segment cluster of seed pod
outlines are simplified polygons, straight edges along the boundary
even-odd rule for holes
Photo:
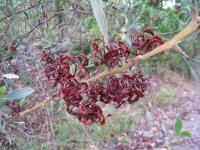
[[[98,66],[104,64],[111,68],[115,67],[116,65],[121,66],[120,62],[122,62],[122,60],[125,60],[127,63],[128,57],[130,54],[131,53],[129,48],[124,42],[120,41],[109,42],[107,46],[102,48],[99,47],[97,43],[97,41],[101,41],[100,39],[96,39],[91,41],[91,44],[94,51],[92,56],[93,56],[95,62],[97,62],[96,65]],[[107,53],[106,51],[107,49]]]
[[[141,55],[151,51],[154,48],[158,46],[163,44],[163,43],[162,39],[153,32],[153,30],[149,29],[145,29],[144,31],[135,33],[135,34],[131,36],[131,39],[132,47],[133,45],[136,49],[136,55]]]
[[[101,40],[97,39],[91,42],[93,50],[92,56],[81,54],[74,56],[68,54],[64,54],[56,58],[54,57],[52,53],[47,53],[43,52],[41,60],[46,62],[45,69],[45,73],[48,79],[54,83],[54,86],[58,85],[60,88],[59,95],[63,98],[66,103],[66,110],[69,114],[77,116],[78,120],[87,126],[93,123],[105,124],[105,117],[101,108],[99,104],[101,103],[108,104],[113,103],[117,109],[118,108],[127,101],[130,105],[131,104],[139,100],[139,98],[144,96],[144,93],[148,85],[148,79],[144,79],[142,72],[138,72],[131,74],[124,74],[119,77],[113,76],[107,78],[107,83],[101,83],[97,81],[93,83],[89,84],[82,81],[90,77],[90,70],[88,69],[88,65],[89,59],[93,59],[96,68],[103,64],[107,65],[110,69],[111,68],[122,65],[120,63],[124,61],[126,62],[128,61],[128,57],[131,53],[130,49],[125,43],[120,41],[114,42],[109,42],[105,49],[98,46],[97,41]],[[150,32],[155,41],[156,37],[153,32]],[[140,46],[136,46],[136,49],[142,50]],[[74,66],[74,70],[70,71],[72,66]],[[153,44],[155,43],[149,42]],[[150,48],[150,44],[148,47]]]

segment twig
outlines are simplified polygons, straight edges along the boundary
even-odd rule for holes
[[[59,15],[60,13],[59,12],[57,13],[56,11],[55,15],[48,18],[46,19],[48,20],[44,20],[40,22],[36,25],[29,31],[23,35],[24,39],[26,37],[41,25],[45,23],[45,22],[50,20]],[[76,10],[72,9],[70,10],[64,11],[65,13],[70,12],[72,11],[86,14],[91,15],[88,13],[80,10]]]
[[[34,6],[32,6],[27,8],[23,10],[21,10],[17,12],[14,14],[12,14],[0,19],[0,22],[5,20],[6,19],[10,17],[24,12],[31,9],[36,7],[40,5],[41,1],[41,0]]]
[[[43,99],[43,101],[38,103],[33,107],[31,109],[27,109],[22,112],[21,112],[15,116],[5,116],[7,115],[4,116],[5,120],[5,121],[9,121],[10,120],[18,117],[22,117],[31,112],[39,108],[43,108],[47,102],[48,102],[53,99],[51,98],[53,97],[46,97],[44,101]]]
[[[22,37],[24,37],[28,36],[28,35],[41,25],[47,21],[51,20],[52,19],[58,15],[54,15],[54,16],[47,18],[47,20],[45,20],[41,22],[40,22],[28,32]]]
[[[178,44],[179,43],[175,43],[173,47],[177,52],[184,56],[183,58],[186,60],[190,58],[189,57],[182,49]]]

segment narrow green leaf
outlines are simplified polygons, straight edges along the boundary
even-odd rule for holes
[[[2,113],[0,111],[0,129],[2,125]]]
[[[6,87],[0,87],[0,95],[1,97],[4,93],[5,95],[6,89]]]
[[[70,66],[70,73],[73,74],[75,73],[76,66],[73,64]]]
[[[34,89],[33,89],[29,87],[23,87],[25,88],[20,88],[10,92],[5,96],[6,99],[10,101],[22,99],[28,96],[34,92]]]
[[[180,136],[185,137],[191,137],[192,133],[188,131],[182,131],[180,135]]]
[[[182,119],[179,117],[176,118],[175,127],[175,131],[177,135],[180,135],[182,127]]]

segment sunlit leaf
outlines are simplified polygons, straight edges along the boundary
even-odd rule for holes
[[[5,95],[6,89],[6,87],[0,87],[0,95],[1,97],[4,93]]]
[[[191,137],[192,133],[188,131],[184,131],[182,132],[181,132],[180,136],[185,137]]]
[[[179,117],[176,118],[175,127],[175,131],[177,135],[180,135],[182,127],[182,119]]]
[[[105,13],[103,9],[102,2],[103,1],[97,0],[90,0],[90,2],[92,6],[93,12],[95,17],[100,30],[102,33],[104,37],[104,41],[107,42],[108,42],[109,37],[108,34],[108,25]]]
[[[73,74],[75,73],[76,66],[73,64],[70,66],[70,73]]]
[[[2,125],[2,113],[0,111],[0,129]]]

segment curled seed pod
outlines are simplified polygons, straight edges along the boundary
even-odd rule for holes
[[[110,68],[112,68],[116,66],[116,65],[121,66],[120,63],[121,62],[123,61],[121,60],[125,60],[127,63],[128,57],[130,54],[131,53],[129,48],[128,47],[124,42],[118,41],[116,42],[110,42],[107,47],[108,51],[104,56],[104,63]]]
[[[56,84],[66,77],[69,79],[69,78],[73,78],[80,79],[89,77],[89,71],[87,68],[88,63],[88,59],[86,55],[81,54],[76,56],[72,56],[68,54],[62,55],[59,57],[55,59],[54,59],[52,54],[43,52],[41,59],[41,61],[45,61],[46,63],[45,69],[45,73],[49,80],[55,80]],[[70,72],[70,68],[73,64],[75,67],[75,72],[73,73]]]
[[[127,63],[128,57],[130,54],[131,53],[129,48],[125,43],[121,41],[109,42],[109,43],[106,47],[100,48],[96,42],[101,40],[97,39],[91,41],[94,52],[92,56],[95,61],[95,64],[98,66],[104,64],[111,68],[116,67],[114,66],[119,65],[120,67],[120,62],[124,59]]]
[[[69,81],[63,84],[62,82],[61,85],[61,94],[59,95],[63,95],[63,99],[64,99],[67,105],[67,109],[68,113],[73,114],[71,115],[76,115],[76,111],[78,107],[80,104],[80,103],[83,99],[83,98],[82,94],[85,93],[85,92],[87,88],[87,84],[85,83],[79,83],[76,81],[73,82],[73,80],[69,80]]]
[[[105,118],[102,111],[101,107],[96,103],[101,103],[108,104],[113,103],[117,109],[123,104],[127,103],[131,104],[138,101],[142,97],[143,97],[148,85],[148,79],[144,78],[142,72],[138,72],[131,74],[124,74],[119,77],[113,76],[108,78],[106,83],[95,82],[91,84],[81,82],[82,79],[87,79],[90,75],[90,70],[88,69],[89,59],[93,59],[95,73],[97,71],[99,66],[104,64],[108,66],[108,68],[112,68],[116,66],[121,66],[123,61],[128,62],[128,58],[131,53],[130,49],[124,42],[118,41],[111,42],[106,46],[99,46],[98,43],[103,41],[99,39],[93,39],[91,43],[93,51],[90,56],[82,54],[77,55],[73,56],[69,54],[65,54],[55,58],[52,53],[42,53],[41,60],[46,62],[44,71],[47,77],[50,81],[53,80],[55,84],[54,86],[59,85],[59,94],[64,100],[66,104],[66,110],[68,113],[77,117],[79,121],[86,125],[89,125],[93,123],[97,123],[101,125],[105,123]],[[136,47],[137,51],[136,55],[140,55],[149,51],[150,51],[157,46],[163,43],[161,38],[156,35],[151,29],[146,29],[142,32],[138,32],[133,36],[131,38],[132,45]],[[72,66],[74,67],[72,72]]]
[[[143,78],[143,76],[141,72],[138,72],[131,75],[123,75],[119,78],[115,77],[116,76],[111,77],[108,79],[106,84],[101,84],[103,83],[96,82],[93,84],[92,84],[90,88],[88,88],[87,94],[88,98],[95,102],[99,101],[105,103],[105,104],[112,103],[116,104],[116,108],[118,108],[124,103],[127,101],[129,102],[127,103],[133,103],[139,100],[139,98],[144,96],[144,93],[148,85],[148,80]]]
[[[107,86],[107,91],[108,99],[110,99],[115,103],[117,104],[116,108],[120,107],[125,101],[123,96],[125,96],[121,93],[122,87],[120,86],[119,79],[115,77],[111,77],[108,79]]]
[[[101,107],[95,103],[91,101],[86,101],[88,100],[84,101],[80,104],[80,105],[78,109],[77,114],[79,121],[86,125],[89,125],[93,123],[99,123],[101,125],[105,123],[105,118],[102,111]]]
[[[148,29],[143,30],[145,31],[135,33],[135,34],[131,36],[131,40],[132,46],[134,46],[136,49],[136,55],[141,55],[145,53],[149,52],[158,46],[163,44],[163,42],[161,38],[156,35],[153,31],[154,30]]]
[[[93,102],[95,102],[99,101],[99,97],[101,94],[101,97],[104,93],[103,92],[103,85],[101,83],[97,82],[93,83],[95,84],[90,85],[90,88],[87,92],[87,96],[91,99],[92,99]]]
[[[105,104],[114,103],[116,108],[120,108],[119,107],[126,102],[131,104],[139,100],[140,97],[143,97],[148,84],[147,79],[143,79],[143,74],[140,72],[133,73],[132,75],[127,75],[125,74],[118,78],[114,76],[108,78],[107,83],[94,82],[94,83],[89,85],[85,83],[80,82],[80,77],[86,77],[84,67],[88,66],[88,60],[86,56],[82,55],[75,56],[67,55],[62,55],[58,58],[54,59],[52,54],[48,54],[44,53],[42,60],[47,62],[45,69],[45,74],[49,80],[55,80],[57,86],[58,83],[60,89],[60,93],[59,95],[63,98],[67,105],[66,110],[69,114],[76,116],[79,120],[81,122],[86,125],[89,125],[93,123],[104,124],[105,122],[105,118],[101,109],[97,102],[101,102]],[[127,51],[127,47],[121,43],[111,47],[110,52],[117,52],[116,58],[124,58]],[[74,73],[70,73],[70,67],[73,63],[76,67]]]

